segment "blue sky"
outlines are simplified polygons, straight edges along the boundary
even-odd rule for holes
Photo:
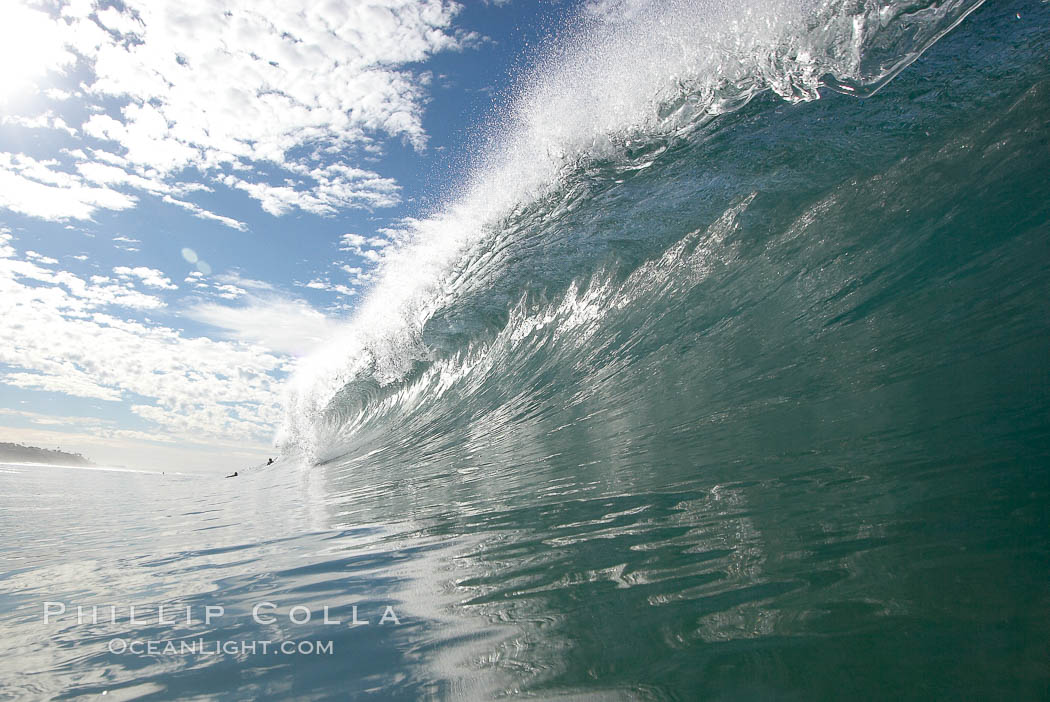
[[[404,233],[404,218],[421,217],[448,197],[515,76],[572,8],[570,3],[363,0],[356,2],[133,0],[118,2],[16,0],[0,31],[0,55],[6,67],[0,101],[0,439],[80,451],[100,463],[215,470],[264,460],[280,417],[282,384],[300,359],[337,330],[367,290],[374,270]]]

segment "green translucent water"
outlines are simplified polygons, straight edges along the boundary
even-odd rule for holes
[[[883,91],[863,100],[837,95],[795,106],[768,95],[684,138],[653,146],[653,165],[633,171],[609,162],[586,165],[572,190],[516,214],[494,235],[499,264],[484,256],[466,267],[480,281],[434,318],[423,334],[438,354],[397,384],[348,387],[330,409],[331,461],[303,469],[289,462],[233,480],[21,467],[0,470],[0,556],[0,695],[19,697],[265,698],[486,699],[507,696],[585,699],[1044,699],[1050,696],[1050,283],[1050,10],[1044,2],[988,3]],[[332,655],[135,655],[108,650],[113,638],[333,641]],[[224,606],[225,616],[211,623],[106,623],[42,622],[44,601],[81,604]],[[250,611],[260,601],[277,604],[277,622],[257,624]],[[300,604],[314,616],[296,625],[286,615]],[[369,626],[348,627],[355,604]],[[320,623],[324,606],[342,625]],[[399,622],[378,623],[387,606]]]

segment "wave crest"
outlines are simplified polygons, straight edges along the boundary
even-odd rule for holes
[[[581,238],[574,247],[578,223],[600,220],[606,187],[647,169],[682,144],[704,139],[717,125],[719,116],[737,111],[758,95],[770,91],[789,103],[819,99],[821,87],[862,97],[874,93],[983,2],[979,0],[884,2],[858,0],[811,3],[756,0],[744,3],[695,2],[624,4],[615,12],[580,14],[526,76],[487,134],[459,194],[434,216],[413,222],[395,251],[382,264],[377,283],[343,331],[302,364],[287,388],[285,421],[276,440],[281,449],[319,460],[335,457],[386,408],[409,401],[412,393],[440,393],[441,379],[469,372],[484,378],[492,366],[470,354],[485,353],[493,339],[521,327],[523,308],[542,309],[547,295],[569,290],[576,279],[590,279],[602,257],[601,245]],[[516,264],[528,260],[527,273],[507,274]],[[411,383],[426,373],[430,381]]]

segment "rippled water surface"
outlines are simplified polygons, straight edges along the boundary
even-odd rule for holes
[[[107,692],[116,699],[293,697],[490,698],[525,690],[535,695],[641,699],[922,698],[962,695],[1040,697],[1047,685],[1047,480],[1019,473],[1005,456],[888,459],[874,435],[863,460],[843,461],[833,447],[757,454],[746,464],[702,465],[616,471],[585,461],[570,471],[506,469],[493,478],[483,462],[399,478],[381,476],[350,463],[301,478],[270,470],[233,479],[11,466],[0,472],[3,529],[22,538],[2,545],[3,693],[15,697],[77,698]],[[114,654],[112,640],[332,641],[332,654]],[[118,605],[117,622],[76,623],[76,605]],[[263,626],[252,621],[251,608],[262,601],[276,604],[277,621]],[[45,601],[69,603],[69,613],[43,624]],[[314,613],[310,624],[291,623],[287,613],[300,604]],[[225,613],[207,626],[201,621],[206,605],[225,607]],[[155,609],[163,603],[180,621],[160,626]],[[354,605],[367,626],[348,627]],[[138,624],[127,621],[130,604],[141,605]],[[399,622],[377,622],[389,605]],[[341,625],[320,623],[324,606]],[[183,607],[192,606],[193,622],[181,622]]]
[[[32,698],[254,699],[490,699],[512,696],[582,699],[1048,699],[1050,688],[1050,4],[987,2],[882,91],[863,99],[828,92],[815,102],[792,104],[767,90],[736,111],[672,137],[662,134],[622,158],[581,162],[547,198],[518,209],[471,249],[396,359],[376,345],[330,395],[305,395],[293,427],[319,466],[290,458],[234,478],[22,466],[0,467],[0,696]],[[145,641],[332,643],[331,651],[138,653],[114,648]],[[76,606],[118,606],[116,620],[77,621]],[[44,623],[46,602],[65,604],[66,612]],[[158,606],[192,615],[159,623]],[[224,612],[204,622],[209,605]]]

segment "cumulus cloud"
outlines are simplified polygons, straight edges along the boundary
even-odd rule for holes
[[[114,267],[113,272],[120,278],[127,279],[136,278],[144,285],[151,288],[173,290],[178,288],[162,271],[143,266],[133,268],[127,267]]]
[[[322,290],[338,294],[342,296],[351,297],[357,294],[355,290],[346,285],[334,283],[327,279],[314,278],[306,283],[299,284],[303,287],[316,290]]]
[[[38,254],[36,260],[18,256],[10,231],[0,230],[0,364],[11,370],[0,372],[0,382],[14,387],[55,392],[108,402],[129,402],[130,411],[158,428],[159,435],[196,440],[259,442],[268,439],[278,415],[278,388],[290,369],[288,357],[231,333],[229,341],[195,337],[154,322],[127,318],[128,312],[163,311],[167,304],[161,298],[135,289],[135,285],[166,291],[176,287],[161,271],[142,266],[114,268],[112,277],[96,275],[86,279],[67,271],[44,268]]]
[[[121,394],[118,390],[100,385],[72,363],[68,362],[53,362],[45,364],[49,369],[34,373],[20,372],[10,372],[3,375],[2,379],[5,384],[26,389],[44,390],[61,393],[73,396],[111,401],[121,400]]]
[[[30,117],[13,115],[6,115],[0,120],[0,124],[11,125],[15,125],[29,129],[48,129],[61,130],[72,136],[76,135],[77,131],[68,125],[62,118],[55,115],[53,111],[49,110],[44,113],[34,117]]]
[[[90,219],[97,209],[124,210],[133,207],[137,201],[135,197],[109,187],[100,187],[75,174],[59,169],[57,160],[38,160],[24,154],[0,153],[0,207],[22,214],[53,221],[61,221],[69,219]]]
[[[114,440],[166,440],[220,444],[233,441],[256,443],[268,440],[279,417],[280,388],[292,368],[293,358],[331,335],[337,323],[299,299],[288,297],[266,282],[227,273],[210,279],[195,271],[185,281],[204,297],[182,312],[186,318],[217,328],[215,336],[193,336],[140,315],[166,312],[170,305],[158,295],[178,288],[162,271],[145,266],[116,266],[110,275],[79,276],[69,271],[53,269],[59,262],[32,251],[18,255],[11,232],[0,229],[0,354],[0,383],[21,389],[52,392],[110,403],[121,403],[156,433],[110,426],[102,434]],[[32,423],[47,423],[38,416]]]
[[[451,24],[460,6],[446,0],[365,0],[349,3],[272,0],[235,0],[219,4],[193,0],[129,0],[102,9],[87,1],[60,1],[56,14],[24,9],[5,17],[3,34],[13,37],[30,28],[40,40],[32,70],[19,68],[18,75],[36,81],[47,72],[62,78],[76,67],[89,75],[76,92],[57,89],[42,92],[53,99],[53,109],[43,115],[9,117],[13,124],[61,130],[84,145],[66,150],[63,160],[30,169],[19,154],[0,155],[0,207],[48,220],[88,219],[99,209],[121,210],[136,205],[136,190],[237,230],[245,227],[239,220],[209,211],[185,197],[186,187],[175,180],[195,171],[202,179],[247,193],[275,217],[296,210],[328,216],[347,208],[383,208],[400,202],[396,181],[348,162],[355,153],[374,153],[387,139],[399,139],[419,150],[428,140],[422,125],[426,78],[415,66],[437,52],[459,50],[479,40],[476,35],[455,30]],[[82,115],[86,107],[91,116],[71,126],[63,110]],[[25,55],[4,60],[4,66],[26,66]]]
[[[138,310],[151,310],[163,308],[166,303],[158,297],[135,290],[131,282],[122,283],[105,276],[93,276],[87,281],[67,271],[55,271],[27,260],[20,260],[0,256],[0,292],[17,295],[23,292],[20,288],[26,287],[29,294],[42,303],[55,305],[57,311],[83,317],[93,308],[113,305]],[[5,319],[5,324],[9,326],[13,324],[12,319]]]
[[[355,233],[347,233],[342,235],[340,242],[340,250],[349,251],[373,264],[378,263],[382,258],[387,248],[391,246],[393,242],[389,239],[379,236],[366,237]]]
[[[38,263],[44,265],[53,265],[58,263],[57,259],[43,255],[31,250],[27,250],[25,253],[25,257]]]
[[[92,221],[102,213],[156,203],[238,231],[247,231],[245,203],[276,217],[301,212],[330,217],[353,207],[369,210],[398,205],[401,186],[374,164],[393,143],[418,151],[427,147],[422,115],[432,75],[420,65],[435,54],[474,45],[479,39],[452,26],[460,6],[449,0],[356,0],[352,3],[299,0],[125,0],[115,3],[86,0],[21,0],[5,10],[0,27],[0,57],[6,73],[0,84],[0,209],[53,222]],[[123,405],[159,436],[227,442],[266,439],[279,414],[277,389],[297,356],[332,334],[336,323],[304,301],[249,278],[216,275],[194,255],[195,272],[175,277],[145,265],[115,266],[93,249],[90,274],[75,267],[87,254],[52,257],[30,251],[18,256],[9,231],[0,231],[0,384]],[[304,287],[350,297],[370,275],[358,266],[310,280]],[[377,236],[344,239],[344,248],[374,265],[394,240],[381,231]],[[142,244],[137,238],[86,226],[85,235],[104,234],[124,260]],[[192,334],[145,317],[165,319],[181,314]],[[134,430],[91,424],[88,436]],[[195,301],[186,308],[171,294],[179,289]],[[148,439],[147,433],[119,435],[129,439]],[[239,209],[224,213],[223,197]],[[213,327],[214,333],[201,335],[199,324]]]

